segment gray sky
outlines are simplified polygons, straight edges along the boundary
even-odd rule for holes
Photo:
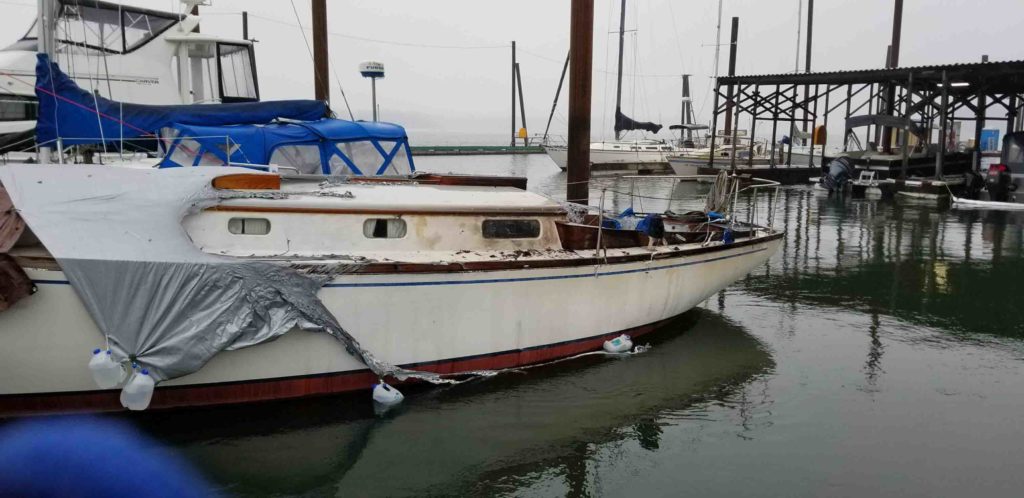
[[[356,66],[367,59],[385,63],[388,77],[377,85],[383,119],[407,125],[414,143],[503,143],[510,127],[510,40],[517,40],[530,133],[542,133],[568,46],[569,0],[522,0],[515,2],[436,0],[331,0],[328,5],[331,58],[357,119],[370,119],[370,84],[359,76]],[[710,120],[709,78],[713,64],[717,0],[628,0],[627,15],[626,58],[624,112],[637,119],[672,124],[679,121],[680,73],[691,73],[697,121]],[[1024,59],[1024,0],[905,0],[901,66],[976,61],[985,53],[993,60]],[[203,31],[237,37],[241,34],[239,11],[250,11],[250,35],[258,39],[257,62],[263,99],[312,98],[312,64],[289,0],[216,0],[205,9]],[[813,70],[831,70],[881,67],[891,32],[893,0],[817,0],[815,7]],[[730,17],[740,16],[737,72],[742,75],[793,71],[795,59],[797,0],[725,0],[722,40],[728,42]],[[611,135],[617,36],[618,0],[595,0],[593,135],[596,139]],[[35,15],[35,0],[3,0],[0,24],[10,43],[22,34]],[[124,3],[163,10],[179,9],[177,0],[135,0]],[[565,91],[551,133],[565,134]],[[302,23],[308,29],[310,12],[308,0],[294,0]],[[332,82],[332,108],[345,115],[336,80]],[[721,66],[724,74],[729,51],[723,46]]]

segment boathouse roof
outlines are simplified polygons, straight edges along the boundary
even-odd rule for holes
[[[897,82],[907,82],[912,74],[915,83],[930,82],[941,83],[943,70],[945,71],[953,93],[972,93],[983,87],[989,92],[1008,93],[1024,91],[1024,60],[916,66],[891,68],[848,70],[802,73],[793,73],[727,76],[719,76],[719,84],[764,85],[840,85]]]

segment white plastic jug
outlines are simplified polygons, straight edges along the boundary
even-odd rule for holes
[[[134,374],[122,390],[121,397],[121,404],[130,410],[138,411],[144,410],[149,406],[155,386],[155,381],[149,374],[148,369],[143,369]]]
[[[89,368],[96,383],[100,388],[109,389],[117,387],[124,379],[126,375],[125,368],[119,363],[113,360],[111,350],[104,351],[100,349],[95,349],[92,358],[89,363]]]
[[[629,335],[624,334],[620,336],[603,343],[603,349],[609,353],[622,353],[627,352],[633,348],[633,344]]]
[[[372,395],[373,400],[384,405],[395,405],[402,402],[404,400],[404,396],[396,389],[382,382],[382,383],[374,385]]]

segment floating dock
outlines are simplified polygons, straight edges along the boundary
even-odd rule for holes
[[[805,184],[817,181],[821,177],[822,169],[816,166],[811,167],[805,166],[779,165],[772,166],[768,165],[756,165],[750,166],[738,164],[735,171],[740,175],[749,175],[754,177],[777,182],[786,185]],[[711,167],[703,166],[698,168],[698,175],[716,175],[721,171],[730,171],[729,166],[717,166]]]
[[[467,145],[465,146],[416,146],[410,147],[413,156],[440,156],[463,155],[507,155],[530,154],[544,154],[543,148],[539,146],[477,146]]]

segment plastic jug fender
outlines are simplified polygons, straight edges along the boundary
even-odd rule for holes
[[[130,410],[137,411],[146,409],[150,404],[155,387],[155,381],[149,374],[148,369],[143,369],[134,375],[122,391],[123,399],[123,404]]]
[[[633,344],[629,335],[624,334],[608,341],[603,342],[603,349],[609,353],[622,353],[627,352],[633,348]]]
[[[89,368],[93,378],[97,385],[103,389],[109,389],[117,387],[125,378],[126,372],[123,365],[113,360],[111,350],[104,351],[98,348],[94,350],[93,355],[89,363]]]
[[[385,383],[382,382],[373,386],[372,397],[373,400],[382,404],[391,405],[400,403],[405,399],[401,392]]]

